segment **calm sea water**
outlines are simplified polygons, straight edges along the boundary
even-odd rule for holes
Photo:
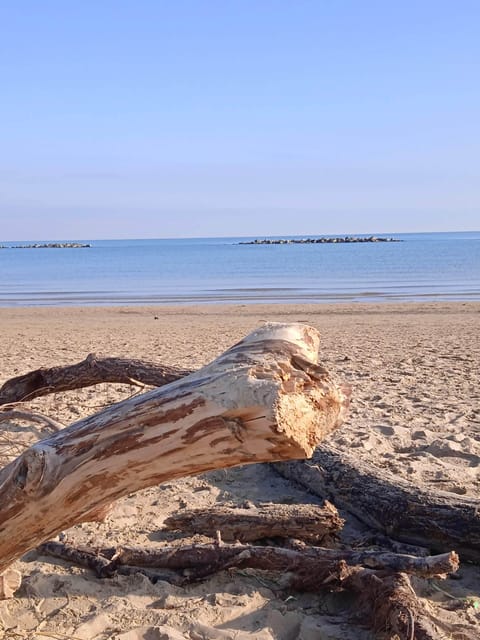
[[[169,304],[211,302],[327,302],[350,301],[480,300],[480,232],[467,233],[399,234],[393,236],[403,241],[398,243],[298,245],[239,245],[240,238],[152,240],[90,241],[93,247],[82,249],[0,249],[0,306],[136,304],[164,303]],[[28,244],[28,239],[3,245]]]

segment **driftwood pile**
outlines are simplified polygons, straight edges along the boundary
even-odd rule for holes
[[[358,550],[313,546],[311,542],[333,545],[343,523],[334,506],[328,503],[323,508],[312,505],[267,505],[247,509],[217,508],[185,511],[166,520],[165,525],[168,529],[179,530],[188,536],[201,534],[214,537],[215,541],[211,543],[168,546],[152,550],[132,547],[80,548],[56,541],[44,543],[36,549],[40,554],[51,555],[90,569],[100,578],[112,577],[115,573],[129,574],[142,572],[152,580],[161,579],[180,585],[204,579],[219,571],[237,569],[252,569],[269,572],[278,591],[295,590],[316,592],[349,590],[360,596],[357,611],[364,623],[383,633],[387,630],[390,637],[428,639],[439,638],[438,630],[424,606],[416,596],[408,575],[426,578],[443,577],[458,570],[459,560],[455,552],[423,557],[380,551]]]
[[[460,557],[477,563],[480,559],[480,517],[478,501],[445,494],[423,492],[320,442],[342,422],[348,402],[349,389],[339,386],[317,362],[318,333],[305,325],[268,325],[237,344],[198,373],[135,360],[90,357],[72,366],[40,369],[7,381],[0,389],[0,420],[29,419],[42,424],[51,435],[28,449],[0,472],[0,592],[8,598],[19,585],[20,576],[10,565],[30,548],[87,567],[102,579],[118,573],[144,573],[153,580],[160,578],[181,584],[205,578],[220,570],[242,568],[273,572],[278,589],[349,591],[357,594],[359,617],[386,637],[414,640],[450,637],[451,630],[440,630],[413,590],[408,576],[443,577],[458,570]],[[330,502],[321,507],[313,505],[268,505],[183,511],[165,521],[167,529],[213,537],[212,543],[175,545],[152,550],[131,547],[77,548],[50,538],[76,523],[104,519],[112,502],[122,496],[166,480],[217,468],[255,462],[275,462],[274,469],[375,528],[375,550],[343,548],[338,539],[344,522]],[[47,416],[29,414],[20,403],[50,393],[93,385],[101,382],[142,383],[157,387],[153,391],[127,400],[65,428]],[[476,633],[462,628],[459,637],[475,639]],[[297,461],[314,453],[312,461]]]

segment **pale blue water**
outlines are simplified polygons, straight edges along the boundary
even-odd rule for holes
[[[84,249],[0,249],[0,306],[137,304],[164,303],[171,304],[213,302],[291,302],[480,300],[480,232],[466,233],[394,234],[404,242],[390,243],[300,245],[239,245],[240,238],[153,240],[91,241],[92,247]],[[17,241],[0,245],[28,244],[28,238]]]

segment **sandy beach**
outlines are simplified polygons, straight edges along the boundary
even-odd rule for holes
[[[193,369],[201,367],[265,321],[300,322],[315,326],[321,333],[320,361],[342,381],[349,383],[353,389],[349,419],[331,438],[338,447],[422,487],[478,498],[480,483],[480,303],[410,303],[406,304],[270,305],[214,305],[171,307],[128,307],[0,308],[0,385],[8,379],[39,367],[69,364],[82,360],[90,353],[144,359]],[[98,580],[86,570],[32,552],[15,564],[24,577],[22,586],[12,600],[0,601],[0,632],[5,638],[152,639],[256,639],[260,640],[367,639],[374,636],[354,620],[354,603],[339,595],[294,594],[290,597],[275,589],[275,584],[247,572],[222,573],[202,583],[180,589],[160,580],[155,585],[141,575]],[[165,518],[179,509],[224,503],[303,502],[322,504],[320,500],[280,477],[269,466],[255,465],[178,480],[128,496],[118,502],[104,524],[83,523],[65,533],[69,541],[78,544],[133,544],[147,546],[161,545],[180,537],[161,530]],[[480,626],[480,576],[476,566],[463,565],[456,580],[418,582],[418,592],[440,621]],[[47,396],[25,404],[26,410],[42,412],[66,425],[139,391],[135,386],[102,384],[95,387]],[[12,424],[9,442],[0,447],[2,463],[15,453],[15,448],[37,436]]]

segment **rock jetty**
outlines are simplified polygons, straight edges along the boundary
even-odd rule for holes
[[[240,242],[241,245],[272,245],[295,244],[326,244],[349,243],[369,243],[392,242],[401,242],[401,240],[390,237],[364,236],[360,237],[356,236],[346,236],[344,237],[323,237],[313,238],[291,239],[256,239],[252,241],[248,241]]]
[[[19,249],[35,249],[66,248],[89,248],[93,245],[73,242],[71,243],[43,243],[23,245],[1,246],[0,248],[4,249],[8,248]]]

